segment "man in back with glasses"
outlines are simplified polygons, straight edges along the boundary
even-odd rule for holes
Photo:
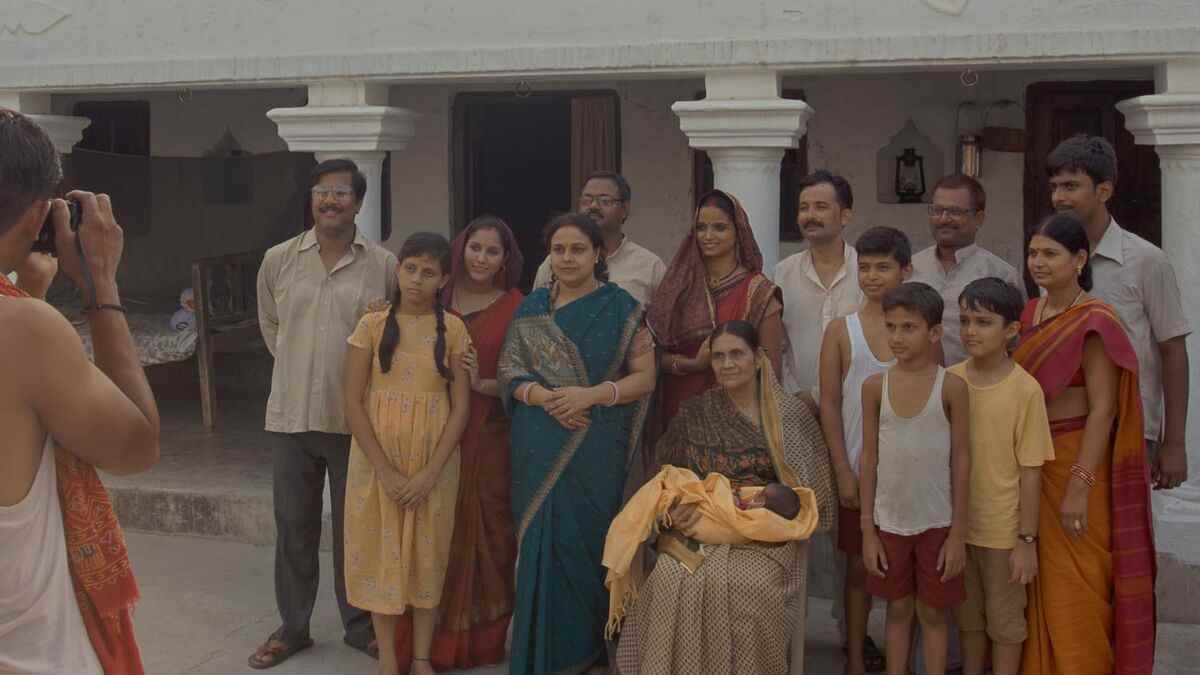
[[[913,273],[909,281],[926,283],[938,291],[945,304],[942,346],[944,354],[944,365],[949,366],[965,360],[967,356],[961,341],[958,299],[964,288],[973,281],[987,277],[997,277],[1020,289],[1025,289],[1020,275],[1012,265],[976,244],[976,238],[985,218],[986,195],[982,186],[974,178],[961,174],[952,174],[939,180],[933,190],[929,211],[930,229],[936,244],[915,254],[912,259]]]
[[[597,172],[589,176],[582,189],[578,204],[578,211],[590,215],[599,224],[604,236],[609,279],[642,303],[647,302],[665,275],[666,267],[662,259],[652,252],[629,239],[622,229],[631,212],[631,189],[624,177],[612,172]],[[548,256],[538,269],[534,284],[535,288],[549,285],[552,279]]]

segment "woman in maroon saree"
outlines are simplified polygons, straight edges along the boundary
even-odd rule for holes
[[[783,306],[779,288],[762,274],[762,258],[745,211],[735,197],[718,189],[701,196],[691,231],[683,241],[649,304],[647,322],[658,344],[665,349],[661,362],[662,382],[662,429],[676,415],[682,402],[713,387],[715,383],[709,363],[708,338],[717,325],[733,320],[744,320],[754,325],[773,368],[779,373],[784,340],[784,331],[781,318]]]
[[[499,663],[505,659],[505,642],[513,609],[516,544],[510,502],[509,421],[502,408],[496,376],[497,360],[512,318],[524,296],[516,287],[522,276],[523,257],[509,228],[499,217],[483,216],[472,221],[452,244],[451,281],[443,293],[442,303],[460,315],[466,324],[475,350],[464,357],[464,366],[472,373],[470,418],[460,446],[461,462],[459,492],[450,556],[441,603],[441,616],[432,644],[431,661],[436,670],[464,669]],[[403,616],[398,629],[397,644],[401,663],[410,663],[412,621]]]

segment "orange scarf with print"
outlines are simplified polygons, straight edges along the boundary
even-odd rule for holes
[[[132,609],[139,596],[123,534],[110,499],[94,468],[59,447],[56,452],[56,472],[71,579],[86,630],[99,661],[107,675],[143,675],[144,671],[134,632]],[[0,274],[0,297],[30,297],[26,293],[12,284],[5,275]]]

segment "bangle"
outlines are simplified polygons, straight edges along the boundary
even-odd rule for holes
[[[518,393],[518,397],[525,406],[530,405],[529,399],[532,389],[535,384],[531,382],[525,385]]]
[[[606,405],[606,407],[612,407],[618,403],[620,396],[619,386],[614,381],[605,381],[604,383],[612,388],[612,396],[610,401]]]
[[[1097,481],[1096,475],[1078,463],[1076,463],[1071,465],[1069,470],[1071,475],[1077,478],[1089,487],[1094,487]]]
[[[84,307],[84,312],[94,312],[104,310],[116,311],[122,314],[127,314],[127,309],[118,304],[97,304],[95,305],[89,305]]]

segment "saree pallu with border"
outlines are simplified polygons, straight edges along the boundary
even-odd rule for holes
[[[139,596],[123,533],[108,494],[94,467],[59,447],[56,451],[56,473],[68,555],[68,567],[85,628],[101,666],[108,675],[141,675],[144,671],[134,631],[132,609]],[[0,296],[28,298],[28,294],[12,284],[5,275],[0,274]]]
[[[712,289],[707,295],[710,314],[713,318],[711,329],[725,322],[733,320],[746,320],[757,328],[766,315],[772,299],[779,297],[779,288],[761,273],[747,272]],[[661,424],[665,426],[678,412],[683,402],[713,387],[715,382],[712,371],[707,369],[703,372],[680,375],[665,372],[662,377],[662,415]],[[695,358],[708,334],[686,335],[679,349],[679,353],[689,358]]]
[[[458,498],[448,566],[439,609],[440,617],[431,648],[431,664],[439,671],[471,668],[499,663],[505,659],[507,633],[512,614],[514,589],[513,572],[516,556],[515,530],[510,507],[510,461],[509,442],[510,424],[499,399],[472,391],[470,416],[460,444],[460,473]],[[514,288],[486,308],[464,318],[477,354],[481,379],[495,379],[499,353],[514,314],[524,296]],[[402,673],[409,666],[412,656],[412,614],[407,613],[398,619],[396,646]]]
[[[1153,671],[1155,642],[1155,586],[1156,564],[1149,487],[1149,469],[1144,441],[1136,355],[1113,308],[1092,298],[1024,332],[1013,359],[1039,380],[1049,401],[1063,393],[1081,368],[1085,337],[1094,334],[1101,338],[1106,353],[1121,371],[1118,387],[1118,413],[1112,434],[1110,459],[1096,469],[1097,483],[1088,496],[1088,531],[1078,540],[1064,532],[1058,516],[1072,465],[1079,457],[1085,418],[1051,422],[1056,458],[1044,465],[1040,508],[1039,575],[1029,587],[1029,636],[1025,646],[1022,672],[1028,675],[1115,673],[1122,675],[1147,674]],[[1021,321],[1029,326],[1035,301],[1029,304]]]
[[[627,371],[627,360],[649,346],[639,344],[645,338],[641,306],[626,292],[608,282],[595,291],[552,312],[549,291],[541,288],[530,295],[517,311],[500,356],[498,376],[506,405],[511,412],[512,510],[517,523],[518,561],[509,673],[535,675],[583,672],[604,654],[603,632],[609,610],[602,557],[606,531],[620,508],[628,467],[636,458],[647,397],[627,405],[591,408],[589,425],[580,431],[567,430],[540,407],[524,405],[513,396],[518,387],[530,381],[547,387],[592,386],[607,380],[618,381]]]

